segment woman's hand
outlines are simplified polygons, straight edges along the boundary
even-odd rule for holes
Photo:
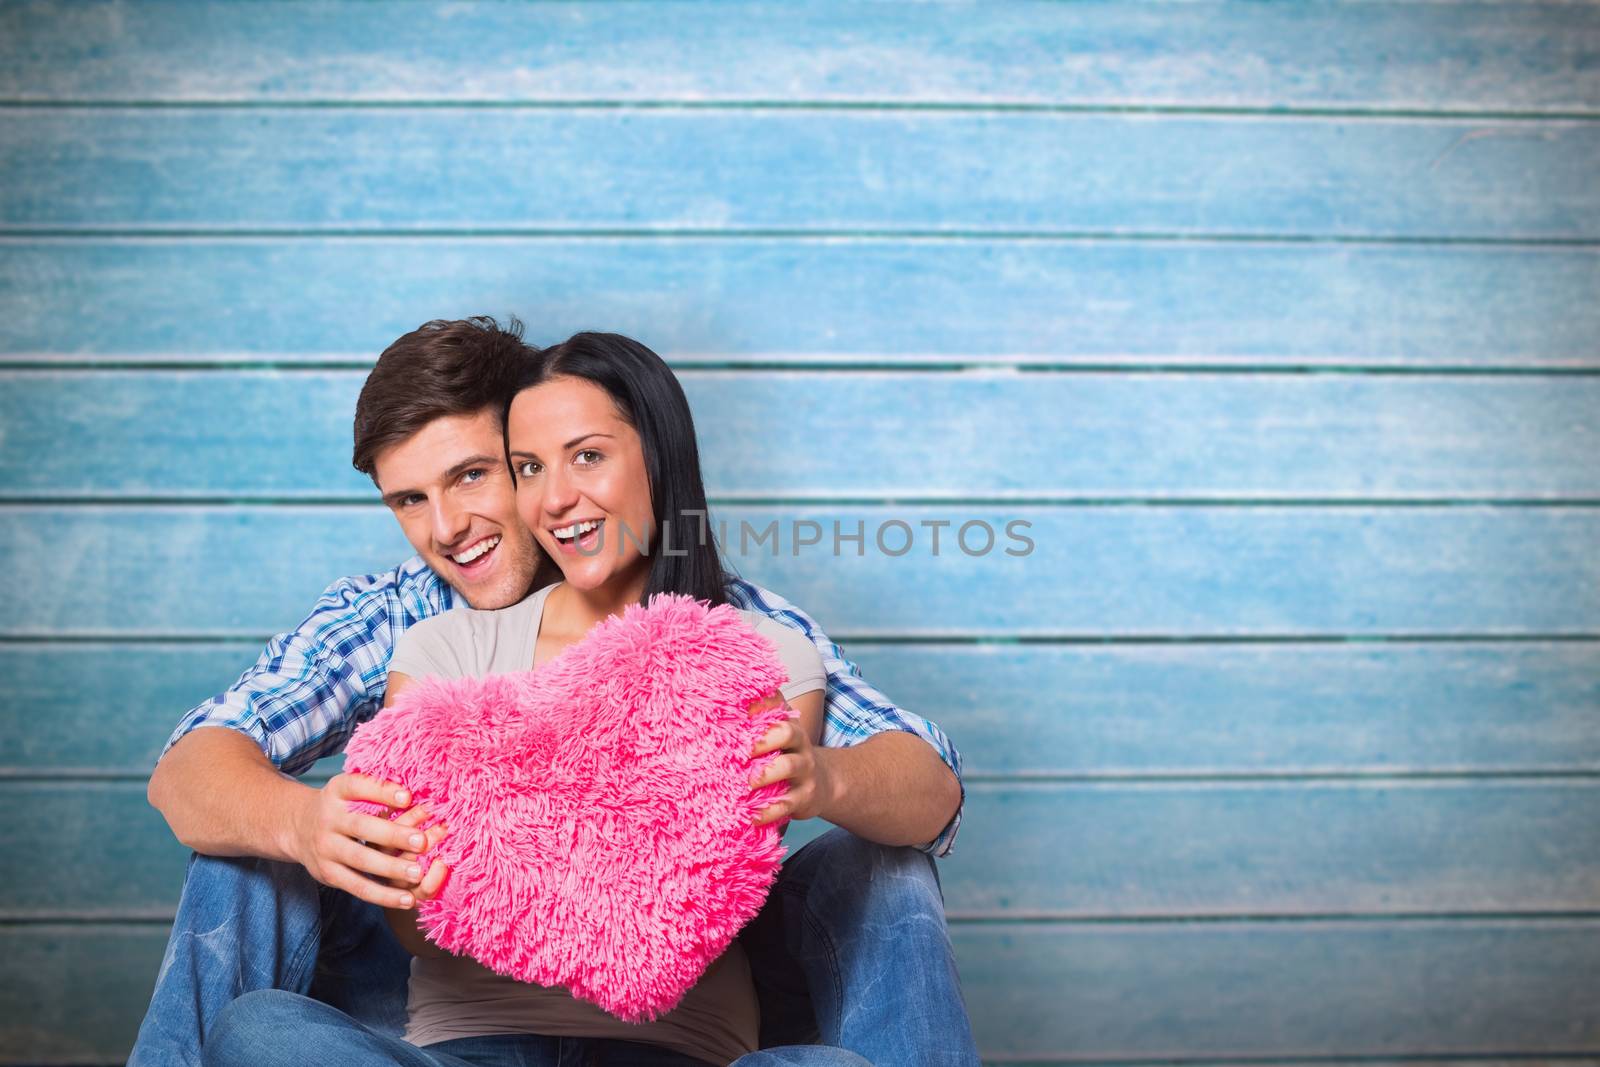
[[[818,690],[797,696],[798,710],[776,692],[752,705],[749,712],[754,715],[782,706],[790,715],[786,721],[773,725],[751,750],[752,759],[773,751],[782,751],[779,756],[750,778],[752,790],[781,781],[788,781],[788,793],[762,808],[752,823],[759,826],[785,819],[806,819],[818,817],[833,803],[834,781],[829,771],[825,750],[814,741],[820,736],[823,691]]]
[[[433,899],[440,891],[449,872],[442,860],[435,859],[420,884],[396,879],[379,879],[386,884],[406,891],[414,900],[402,904],[402,910],[411,908],[415,902]],[[425,844],[416,851],[410,851],[372,846],[409,864],[415,869],[421,852],[434,848],[448,832],[448,827],[441,822],[425,831]],[[429,812],[424,804],[417,804],[394,819],[395,824],[407,827],[415,827],[427,819]]]

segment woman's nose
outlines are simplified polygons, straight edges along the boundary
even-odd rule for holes
[[[542,504],[548,514],[557,515],[571,508],[576,502],[577,494],[575,489],[568,480],[554,472],[549,472],[544,479]]]

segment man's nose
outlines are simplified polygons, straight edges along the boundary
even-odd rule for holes
[[[440,544],[453,545],[470,529],[471,517],[469,512],[450,499],[448,494],[444,494],[436,501],[434,509],[434,537]]]

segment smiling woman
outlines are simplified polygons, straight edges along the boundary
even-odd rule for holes
[[[617,334],[582,332],[523,364],[505,417],[506,449],[516,476],[516,509],[540,546],[555,561],[588,624],[659,592],[684,592],[715,605],[727,602],[727,573],[707,531],[707,507],[693,417],[680,383],[661,357],[641,343]]]

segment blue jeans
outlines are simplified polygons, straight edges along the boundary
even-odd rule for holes
[[[911,1065],[974,1067],[979,1062],[959,984],[935,861],[915,848],[879,845],[835,827],[787,857],[761,912],[739,935],[748,955],[761,1007],[761,1049],[785,1057],[765,1063],[838,1062],[796,1059],[795,1045],[820,1044],[816,1056],[846,1048],[880,1067]],[[410,955],[396,940],[380,908],[315,881],[302,866],[254,857],[221,857],[191,853],[178,912],[128,1067],[197,1067],[225,1008],[253,990],[282,990],[334,1007],[371,1035],[398,1038],[404,1032]],[[472,1040],[504,1049],[505,1035]],[[376,1062],[409,1063],[388,1050]],[[455,1055],[446,1041],[427,1050]],[[746,1055],[739,1067],[763,1064]]]
[[[299,1067],[321,1063],[352,1067],[708,1067],[708,1062],[655,1045],[615,1039],[508,1034],[453,1039],[417,1048],[395,1035],[379,1033],[344,1012],[305,995],[282,990],[257,989],[232,1000],[217,1016],[200,1053],[204,1067]],[[874,1067],[870,1062],[850,1051],[822,1045],[798,1045],[753,1052],[737,1058],[732,1067]]]

